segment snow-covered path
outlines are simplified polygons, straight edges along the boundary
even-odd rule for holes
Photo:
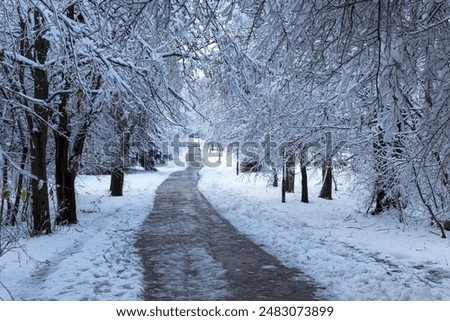
[[[197,187],[199,177],[197,168],[189,167],[186,171],[173,173],[157,190],[153,210],[146,221],[142,232],[137,242],[145,269],[144,275],[145,284],[143,298],[150,301],[159,300],[275,300],[279,301],[296,300],[315,300],[314,288],[299,270],[286,268],[275,257],[268,254],[240,233],[219,215],[199,191]]]

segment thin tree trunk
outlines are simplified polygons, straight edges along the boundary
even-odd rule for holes
[[[446,235],[444,226],[439,220],[436,216],[431,206],[423,193],[419,183],[417,170],[416,169],[414,165],[412,166],[415,178],[413,181],[414,181],[421,200],[429,212],[430,215],[432,220],[433,221],[437,224],[441,232],[441,238],[446,238]]]
[[[382,133],[379,133],[377,140],[374,145],[374,151],[376,166],[376,173],[377,177],[375,181],[374,195],[375,201],[375,208],[372,214],[380,214],[384,211],[385,207],[386,187],[384,183],[383,179],[386,175],[386,157],[385,144],[382,138]]]
[[[124,172],[125,167],[129,164],[125,164],[130,146],[130,139],[132,130],[134,126],[127,128],[127,124],[121,120],[119,120],[119,132],[123,132],[120,142],[120,152],[122,153],[116,155],[116,161],[115,165],[112,170],[110,187],[111,191],[111,196],[123,196]],[[129,130],[128,132],[125,132],[125,128]],[[190,155],[194,158],[195,155]]]
[[[55,155],[55,176],[56,190],[58,205],[58,214],[56,218],[56,224],[77,224],[76,205],[75,200],[72,195],[74,192],[74,179],[69,167],[69,161],[68,157],[69,149],[69,142],[68,137],[56,132],[55,137],[56,152]]]
[[[8,166],[8,162],[5,158],[2,168],[2,184],[1,197],[0,214],[0,226],[3,226],[5,220],[6,222],[7,220],[8,216],[7,212],[5,215],[5,202],[6,204],[8,197],[9,199],[10,192],[8,189],[8,172],[7,168]]]
[[[274,167],[272,167],[273,181],[273,182],[272,186],[274,187],[278,187],[278,173],[276,168]]]
[[[308,193],[308,189],[307,170],[306,165],[301,165],[301,184],[302,188],[301,195],[301,202],[305,203],[309,203]]]
[[[74,182],[76,173],[71,173],[69,155],[70,143],[69,139],[71,134],[69,130],[69,123],[67,111],[68,95],[63,95],[58,108],[59,120],[58,129],[55,133],[55,178],[58,212],[55,220],[58,225],[63,224],[77,224],[76,201],[72,194],[74,194]],[[68,83],[66,85],[66,90],[70,87]]]
[[[322,172],[323,184],[319,196],[321,198],[332,200],[332,147],[333,145],[332,140],[332,136],[331,132],[326,132],[326,152],[325,159],[322,166]]]

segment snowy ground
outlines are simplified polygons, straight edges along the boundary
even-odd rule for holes
[[[335,200],[328,201],[317,198],[320,177],[312,178],[310,184],[310,204],[301,203],[297,192],[288,196],[286,205],[280,202],[280,190],[270,187],[263,177],[236,175],[233,168],[202,168],[200,188],[215,207],[242,232],[290,267],[298,267],[306,273],[318,284],[320,298],[330,300],[450,300],[450,240],[442,239],[426,224],[411,223],[407,225],[398,224],[394,217],[386,216],[375,217],[364,214],[356,200],[362,198],[347,189],[344,177],[338,177],[339,191],[334,194]],[[22,248],[7,253],[0,258],[0,300],[139,300],[142,287],[142,268],[134,245],[136,233],[151,209],[156,188],[171,172],[183,169],[178,167],[160,168],[159,173],[139,173],[127,175],[125,182],[125,197],[116,198],[108,196],[109,176],[80,176],[77,182],[79,203],[79,224],[70,228],[64,227],[57,230],[51,235],[20,240]]]
[[[19,242],[23,248],[10,251],[0,258],[0,300],[139,300],[142,287],[142,268],[134,245],[136,233],[152,208],[155,191],[171,172],[183,169],[178,167],[165,167],[156,172],[139,172],[125,176],[124,197],[109,197],[109,176],[80,176],[77,181],[79,224],[71,227],[63,227],[55,230],[53,234],[36,238],[23,239]]]
[[[216,168],[202,168],[199,188],[216,208],[221,213],[244,234],[248,235],[252,240],[277,257],[287,266],[300,268],[318,284],[320,298],[328,300],[450,300],[450,239],[442,239],[425,223],[398,224],[396,218],[388,216],[367,216],[356,200],[363,198],[347,188],[345,176],[338,178],[339,191],[334,193],[334,200],[329,201],[318,198],[320,179],[317,172],[310,181],[310,204],[302,204],[299,199],[299,181],[295,195],[289,193],[286,204],[281,203],[280,189],[273,189],[264,177],[236,175],[234,168],[220,167]]]

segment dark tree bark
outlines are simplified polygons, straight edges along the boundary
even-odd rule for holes
[[[71,152],[69,152],[69,142],[68,138],[70,134],[68,130],[66,130],[66,137],[62,136],[57,133],[54,140],[57,141],[57,148],[55,164],[56,170],[55,180],[57,185],[62,184],[57,189],[57,193],[59,208],[59,213],[56,219],[56,224],[75,224],[78,222],[77,213],[76,198],[75,181],[81,166],[81,157],[83,152],[85,140],[89,129],[96,116],[94,111],[92,109],[84,118],[83,124],[75,136]]]
[[[125,165],[124,163],[125,155],[116,155],[116,165],[112,168],[110,187],[111,192],[111,196],[123,196],[124,172]],[[120,144],[120,150],[125,154],[127,154],[129,147],[129,135],[123,135]]]
[[[307,166],[307,148],[304,148],[304,145],[300,153],[300,159],[301,179],[301,202],[305,203],[309,203],[308,187]]]
[[[70,141],[71,133],[69,129],[69,118],[67,108],[69,98],[68,94],[61,94],[61,100],[58,106],[58,130],[54,132],[55,146],[55,180],[57,200],[58,212],[55,220],[58,225],[65,224],[77,224],[76,201],[72,194],[71,189],[75,187],[72,183],[74,179],[70,169],[69,159]],[[75,4],[71,4],[68,8],[66,13],[68,18],[73,20],[75,13]],[[70,80],[64,73],[61,77],[65,80],[64,88],[66,91],[70,89]],[[71,52],[69,44],[67,47],[69,53]]]
[[[76,224],[77,220],[75,192],[75,188],[74,184],[76,173],[71,173],[69,160],[70,138],[69,123],[67,110],[68,96],[63,94],[58,109],[59,120],[58,129],[55,133],[55,177],[58,212],[56,218],[56,222],[58,225],[63,224]],[[68,83],[65,88],[68,89],[69,85]]]
[[[67,148],[68,142],[62,142],[64,139],[60,137],[55,139],[57,147],[55,166],[55,176],[56,190],[58,205],[58,213],[56,219],[56,223],[60,225],[63,224],[76,224],[77,222],[76,204],[75,193],[75,175],[69,170],[68,152]]]
[[[331,132],[326,132],[326,153],[324,161],[322,166],[322,172],[323,184],[319,196],[321,198],[332,200],[332,147],[333,145],[332,140],[332,136]]]
[[[31,129],[31,148],[30,152],[31,158],[31,174],[37,178],[31,181],[32,199],[32,214],[34,223],[33,224],[33,234],[37,235],[45,231],[48,235],[51,231],[48,188],[47,179],[46,158],[47,128],[41,124],[40,128],[36,130]],[[42,116],[42,112],[38,114]]]
[[[323,170],[324,174],[323,181],[322,189],[321,189],[319,197],[325,199],[332,200],[332,165],[330,161],[327,161],[323,166]]]
[[[386,185],[387,165],[387,161],[386,144],[383,138],[383,133],[380,128],[378,133],[377,138],[373,146],[374,153],[375,157],[375,168],[377,177],[376,177],[374,189],[375,208],[372,214],[380,214],[385,210],[387,189],[389,187]]]
[[[48,131],[48,122],[50,113],[48,107],[34,102],[34,114],[28,113],[27,117],[31,140],[30,146],[31,166],[31,174],[35,176],[31,183],[32,197],[32,205],[33,227],[32,234],[38,235],[45,231],[47,234],[51,233],[51,229],[47,175],[47,166],[46,162]],[[38,9],[34,9],[33,15],[35,28],[34,32],[36,36],[34,43],[35,60],[41,64],[45,63],[50,46],[50,42],[43,37],[43,17]],[[44,102],[48,99],[49,93],[49,84],[47,71],[38,67],[34,67],[32,71],[34,86],[34,97]]]
[[[118,167],[114,168],[111,175],[111,196],[123,196],[123,192],[124,174],[123,167]]]
[[[55,160],[55,172],[56,188],[58,204],[58,213],[56,220],[56,224],[75,224],[78,222],[76,201],[75,182],[80,166],[80,161],[83,150],[87,132],[95,116],[93,109],[85,115],[82,125],[74,138],[72,150],[70,150],[70,139],[71,135],[70,126],[70,119],[68,113],[69,94],[65,94],[61,96],[61,101],[58,107],[59,122],[58,123],[58,131],[55,132],[55,143],[56,147]],[[67,8],[66,14],[69,19],[80,22],[84,22],[84,17],[80,14],[76,13],[76,3],[74,3]],[[67,49],[69,58],[73,61],[72,46],[72,42],[69,38],[67,41]],[[64,89],[68,91],[71,87],[70,77],[63,75],[65,82]],[[98,90],[101,85],[101,78],[99,75],[93,85]],[[78,100],[76,109],[81,110],[81,100]]]
[[[301,193],[301,202],[305,203],[309,203],[308,190],[307,171],[306,165],[301,165],[301,184],[302,188]]]

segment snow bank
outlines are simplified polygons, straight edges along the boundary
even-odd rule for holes
[[[142,268],[137,251],[134,246],[135,235],[152,208],[156,189],[167,177],[171,172],[182,169],[178,167],[165,167],[156,172],[139,172],[125,176],[124,197],[109,197],[109,176],[80,176],[77,180],[77,193],[79,217],[79,224],[68,227],[58,227],[52,235],[20,240],[22,249],[17,249],[0,257],[0,299],[9,300],[138,300],[141,292],[142,276]]]
[[[281,191],[270,186],[264,177],[237,175],[234,168],[220,167],[216,168],[203,168],[201,174],[200,189],[215,207],[241,232],[249,236],[255,243],[260,244],[270,253],[274,255],[287,266],[301,269],[315,281],[319,287],[318,295],[323,299],[330,300],[450,300],[449,239],[443,240],[428,226],[406,226],[398,223],[394,217],[367,215],[359,209],[358,199],[363,199],[362,195],[355,194],[347,185],[345,175],[338,175],[339,192],[334,192],[334,200],[329,201],[318,198],[320,186],[320,177],[317,172],[310,180],[310,204],[300,203],[300,182],[296,182],[296,194],[288,194],[287,203],[281,203]]]

